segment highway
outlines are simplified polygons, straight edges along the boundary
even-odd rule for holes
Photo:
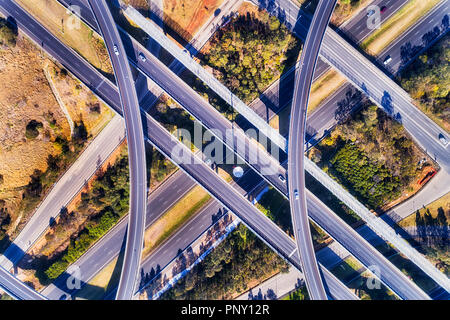
[[[225,130],[233,127],[227,120],[191,88],[174,74],[165,66],[152,56],[147,54],[147,60],[143,62],[139,60],[136,65],[143,72],[159,85],[176,101],[207,128],[211,128],[215,131],[214,135],[231,148],[248,164],[286,197],[288,197],[285,184],[278,179],[278,175],[286,176],[286,170],[276,162],[274,162],[272,157],[260,149],[250,148],[252,141],[249,142],[246,136],[241,134],[242,138],[238,139],[240,131],[236,129],[234,131],[235,144],[231,144],[229,139],[222,140],[226,135]],[[415,292],[416,297],[426,297],[421,290],[411,284],[410,293],[405,293],[395,289],[393,290],[403,297],[410,296],[411,292]],[[328,229],[323,229],[330,234],[337,234],[331,229],[336,229],[339,224],[336,220],[336,216],[333,212],[328,210],[328,219],[335,222],[336,225],[330,225]],[[129,51],[131,57],[133,52],[144,52],[145,49],[136,42],[133,42],[133,49]],[[245,153],[241,147],[235,147],[241,145],[245,142]],[[336,236],[337,241],[341,243],[339,239],[343,236],[338,234]],[[354,254],[358,257],[358,253],[353,250],[348,250]],[[391,279],[387,278],[387,283],[390,283]],[[250,159],[257,159],[256,163]],[[408,282],[405,277],[402,281]],[[271,169],[268,173],[266,169]],[[132,57],[131,62],[135,61]]]
[[[398,38],[382,51],[379,56],[383,58],[389,54],[392,58],[387,70],[394,74],[398,73],[405,64],[405,61],[411,61],[414,56],[409,56],[407,60],[402,59],[401,52],[410,45],[413,48],[423,47],[422,36],[439,26],[442,29],[441,23],[450,10],[450,2],[441,2],[411,28],[406,31],[402,36]],[[250,104],[257,114],[263,118],[269,120],[279,113],[285,108],[291,105],[295,71],[299,64],[298,62],[296,66],[291,68],[282,75],[281,79],[273,83],[270,87],[265,90],[261,96]],[[347,82],[334,93],[324,100],[318,108],[310,114],[307,120],[308,131],[307,134],[316,133],[315,140],[320,138],[337,123],[338,104],[347,100],[346,94],[351,90],[354,94],[357,89]],[[344,33],[356,42],[360,42],[373,30],[367,29],[366,24],[367,17],[364,10],[363,10],[348,22],[350,23],[340,26],[340,33]],[[382,1],[373,1],[381,6],[389,3],[387,15],[381,15],[383,21],[397,9],[407,1],[403,0],[394,1],[390,0],[384,0]],[[332,68],[319,58],[314,76],[314,80],[318,79],[326,71]],[[352,109],[356,110],[358,106]]]
[[[229,198],[225,197],[229,207],[233,207],[236,214],[244,221],[248,221],[250,229],[256,231],[252,226],[256,227],[258,235],[267,242],[272,243],[272,248],[278,248],[277,252],[285,256],[298,267],[298,256],[294,254],[293,241],[270,220],[266,217],[228,184],[215,174],[209,167],[202,163],[191,164],[185,163],[180,166],[186,170],[190,176],[207,182],[201,184],[209,192],[217,196],[216,189],[229,191]],[[101,77],[97,70],[88,65],[86,69],[70,67],[67,62],[71,60],[77,60],[73,65],[87,64],[76,54],[69,50],[43,28],[23,10],[14,3],[6,0],[1,0],[0,4],[6,17],[13,13],[19,27],[23,26],[22,21],[18,23],[17,19],[26,18],[28,26],[32,25],[33,32],[26,28],[25,30],[31,33],[32,39],[39,39],[34,33],[40,32],[43,39],[48,40],[50,46],[57,46],[58,50],[47,50],[47,44],[45,48],[54,58],[61,58],[61,63],[75,74],[88,73],[89,77],[81,76],[79,80],[90,79],[95,81],[90,82],[86,81],[89,87],[92,87],[92,82],[98,83],[94,92],[98,94],[98,90],[111,85],[110,81],[96,81],[91,77]],[[186,147],[180,143],[152,118],[146,114],[146,129],[148,137],[154,146],[161,151],[165,150],[170,157],[172,151],[177,145],[182,149]],[[355,299],[356,297],[333,276],[328,271],[324,270],[325,277],[328,281],[330,293],[337,299]],[[117,92],[113,94],[115,88],[105,89],[106,94],[105,100],[117,102],[111,104],[117,112],[122,113],[121,109],[118,105],[119,98]],[[192,161],[201,162],[201,160],[190,154],[190,150],[186,148],[186,153]],[[275,236],[275,240],[269,239]]]
[[[291,110],[288,144],[288,180],[290,209],[294,233],[298,251],[299,251],[305,280],[309,295],[312,300],[326,300],[326,294],[318,268],[314,252],[308,217],[306,194],[304,163],[306,122],[307,108],[311,84],[323,37],[337,1],[320,0],[314,14],[302,52],[300,60],[300,68],[296,71],[293,99]]]
[[[126,126],[128,151],[130,191],[128,224],[126,246],[125,253],[119,285],[117,292],[116,299],[121,300],[130,300],[134,293],[139,271],[145,227],[145,218],[147,194],[147,187],[145,151],[143,128],[140,116],[140,109],[134,82],[128,60],[114,20],[105,0],[90,0],[89,3],[95,16],[106,45],[114,71]]]
[[[87,77],[91,79],[92,83],[101,84],[93,86],[97,93],[103,95],[105,100],[110,100],[110,101],[114,100],[114,97],[117,97],[117,93],[115,94],[113,93],[114,89],[108,81],[103,82],[94,79],[95,77],[92,73],[92,67],[86,65],[86,68],[82,70],[84,75],[81,75],[81,77]],[[75,71],[74,68],[70,68],[70,64],[68,63],[66,59],[77,59],[77,56],[72,54],[70,52],[65,52],[61,55],[64,48],[60,48],[59,45],[55,54],[60,54],[61,60],[69,69],[75,73],[82,73],[77,67]],[[53,44],[57,44],[59,42],[56,40],[51,42],[53,46]],[[32,29],[39,29],[39,26],[36,27]],[[42,36],[45,38],[49,37],[48,36]],[[101,89],[102,93],[97,89]],[[30,24],[33,21],[29,21]],[[46,48],[47,50],[50,48]],[[114,106],[115,104],[111,104]],[[95,69],[94,72],[95,74]]]
[[[191,41],[184,48],[193,56],[197,55],[197,54],[227,17],[231,13],[238,9],[241,4],[242,4],[243,0],[229,0],[223,2],[219,8],[214,13],[200,28],[194,35]],[[152,90],[148,91],[146,96],[143,97],[141,101],[141,105],[145,110],[149,110],[159,98],[163,91],[156,85],[151,88]],[[178,75],[185,69],[183,64],[176,60],[173,61],[168,68]],[[160,12],[153,13],[158,16],[160,21],[163,14],[161,10]]]
[[[12,297],[19,300],[47,300],[47,298],[37,292],[18,279],[13,275],[7,271],[7,270],[0,266],[0,287]]]
[[[170,81],[171,79],[169,78],[174,78],[176,79],[177,77],[169,75],[172,73],[168,70],[163,69],[156,73],[162,75],[167,75],[166,81]],[[152,63],[153,68],[155,68],[161,63],[156,60],[158,59],[155,59]],[[332,212],[328,211],[327,212],[329,216],[328,219],[329,219],[333,220],[335,216]],[[337,232],[333,232],[337,238],[342,237],[341,233]],[[181,94],[182,98],[183,96],[185,97],[190,95],[188,94]],[[356,249],[351,251],[355,254],[358,254]],[[330,229],[333,229],[337,227],[332,225],[331,224]],[[202,100],[201,98],[198,103],[200,103],[201,105]],[[329,233],[331,233],[331,230],[325,230]],[[108,91],[110,94],[111,90],[110,89],[106,91]],[[174,86],[177,87],[177,83],[175,83]],[[146,48],[142,48],[143,51]],[[150,59],[150,56],[146,58]],[[112,95],[108,96],[112,98]],[[335,224],[339,225],[339,222]],[[167,87],[171,87],[173,86],[169,86]],[[130,60],[133,61],[133,59]],[[285,195],[287,195],[286,192]],[[414,289],[411,290],[414,291]]]
[[[204,176],[209,177],[213,182],[208,181],[203,185],[209,192],[216,193],[214,185],[218,186],[222,184],[222,188],[217,188],[220,190],[230,189],[230,194],[233,200],[227,202],[229,207],[235,207],[233,212],[238,211],[242,221],[249,221],[249,227],[254,230],[251,226],[261,226],[262,229],[257,229],[257,232],[261,238],[268,239],[272,237],[266,233],[273,232],[278,235],[274,241],[275,247],[283,246],[278,251],[287,256],[291,255],[290,260],[295,262],[295,254],[293,257],[294,250],[287,252],[286,250],[292,249],[292,240],[272,222],[238,193],[230,188],[229,185],[219,178],[211,169],[204,165],[193,164],[192,167],[188,164],[181,164],[186,169],[190,169],[189,173],[197,179],[205,179]],[[147,115],[147,133],[153,144],[161,151],[163,146],[168,156],[178,143],[183,148],[185,147],[181,144],[154,120]],[[335,278],[326,271],[324,272],[329,280],[329,289],[335,298],[347,298],[345,299],[356,298],[347,289],[337,282]],[[1,2],[3,8],[9,8],[13,12],[20,13],[20,8],[10,3]],[[244,207],[244,211],[250,209],[253,214],[258,213],[259,217],[255,216],[246,217],[242,219],[244,214],[251,215],[246,212],[241,212]],[[73,54],[66,54],[62,60],[63,62],[68,58],[78,58]],[[33,29],[38,29],[42,32],[46,33],[46,30],[35,25]],[[83,73],[93,71],[93,68],[89,66]],[[192,172],[192,168],[201,168],[200,172]],[[110,82],[105,81],[100,84],[110,85]],[[165,136],[160,136],[156,135],[157,131]],[[52,41],[51,44],[60,43],[59,41]],[[164,142],[169,145],[157,145]],[[52,36],[45,34],[46,39]],[[75,74],[82,70],[74,70]],[[109,100],[113,98],[113,95],[109,95]],[[170,139],[170,141],[162,141],[162,139]],[[269,222],[269,226],[263,226]],[[29,22],[33,23],[32,18]],[[71,70],[74,68],[67,68]],[[110,93],[112,91],[106,90]],[[286,243],[284,241],[291,241]],[[273,227],[274,230],[270,231]],[[22,14],[26,12],[22,11]],[[272,241],[272,239],[266,241]],[[96,87],[101,88],[102,86]]]
[[[327,28],[320,53],[323,59],[328,63],[332,65],[340,72],[354,85],[362,90],[371,100],[388,113],[401,120],[405,128],[417,143],[447,171],[450,166],[449,144],[445,148],[439,140],[439,134],[444,135],[449,142],[449,136],[431,120],[414,106],[408,94],[376,66],[335,32],[331,28]],[[275,6],[282,10],[272,12],[279,16],[280,12],[284,14],[283,21],[295,34],[304,40],[309,23],[309,15],[301,11],[297,4],[289,0],[274,0]]]
[[[298,61],[296,65],[287,70],[278,80],[273,83],[261,94],[260,98],[254,100],[250,105],[258,115],[268,120],[281,111],[286,107],[290,106],[292,101],[292,95],[294,84],[295,71],[300,66]],[[343,33],[358,43],[375,30],[367,28],[367,15],[366,10],[361,10],[360,12],[339,27],[340,33]],[[389,17],[405,4],[408,0],[375,0],[370,3],[381,6],[387,5],[388,9],[387,13],[381,15],[381,23]],[[319,58],[314,75],[314,81],[321,77],[327,71],[331,69],[329,65]],[[316,128],[321,128],[312,123],[311,118],[307,118],[307,122]],[[328,117],[328,110],[326,114]]]

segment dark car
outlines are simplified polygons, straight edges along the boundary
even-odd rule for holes
[[[387,6],[383,6],[380,8],[380,12],[383,13],[387,10]]]

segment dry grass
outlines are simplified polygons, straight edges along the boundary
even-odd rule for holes
[[[48,59],[27,39],[19,35],[16,47],[2,48],[0,52],[0,172],[3,176],[4,180],[0,187],[0,199],[4,199],[12,220],[8,233],[12,235],[19,222],[23,225],[28,217],[28,212],[21,212],[20,206],[23,189],[28,183],[31,175],[36,169],[44,171],[48,168],[46,160],[49,154],[55,155],[60,153],[60,149],[53,143],[58,134],[70,140],[70,129],[68,123],[53,94],[42,69],[47,65],[57,73],[62,72],[60,68]],[[78,81],[66,75],[64,81],[57,76],[54,82],[76,121],[82,119],[86,122],[89,134],[96,135],[112,117],[112,113],[105,107],[101,107],[102,112],[98,114],[90,114],[87,104],[100,102],[85,88],[81,86],[75,90]],[[32,140],[25,138],[25,127],[31,119],[41,122],[43,126],[38,137]],[[50,123],[49,113],[57,124]]]
[[[86,285],[82,287],[80,291],[77,292],[77,299],[97,300],[102,299],[107,289],[109,283],[113,281],[114,272],[118,261],[118,257],[116,257],[96,274]],[[119,277],[116,275],[117,279]]]
[[[335,70],[331,69],[324,74],[312,84],[311,89],[308,107],[308,114],[311,114],[321,103],[323,101],[341,87],[346,81],[344,76],[339,73]]]
[[[194,35],[195,33],[206,21],[222,3],[225,0],[165,0],[163,5],[165,17],[165,20],[172,20],[174,24],[190,35]],[[170,26],[171,22],[167,21]],[[190,40],[189,38],[184,40]]]
[[[127,6],[131,6],[138,10],[144,10],[148,11],[149,9],[148,1],[146,0],[123,0],[123,1]]]
[[[374,0],[361,0],[356,3],[352,5],[352,1],[345,3],[342,1],[338,1],[334,11],[331,18],[331,23],[337,26],[339,26],[346,21],[350,20],[351,18],[367,6],[367,5]]]
[[[66,8],[61,5],[55,0],[19,0],[16,2],[29,12],[54,35],[58,37],[61,41],[75,50],[96,68],[106,73],[112,73],[112,69],[106,49],[102,40],[87,26],[83,23],[74,15],[68,14]],[[76,28],[71,27],[76,25]]]
[[[423,208],[419,210],[421,215],[423,216],[426,212],[427,208],[428,209],[432,217],[435,218],[437,217],[438,209],[442,207],[444,210],[447,220],[450,220],[450,193],[447,193],[447,194],[437,200],[426,206],[426,208]],[[399,226],[403,227],[409,227],[414,226],[416,225],[415,220],[415,214],[413,214],[399,222]]]
[[[381,28],[375,31],[366,39],[362,42],[361,47],[369,53],[374,55],[379,53],[387,46],[395,40],[408,29],[417,21],[431,10],[434,6],[440,2],[440,0],[411,0],[406,4],[391,17],[381,25]]]

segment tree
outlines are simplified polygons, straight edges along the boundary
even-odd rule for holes
[[[13,26],[3,18],[0,18],[0,44],[2,45],[11,46],[15,47],[16,41],[17,34]]]
[[[35,139],[39,134],[39,128],[40,130],[43,126],[44,125],[40,122],[35,120],[31,120],[26,126],[26,132],[25,134],[28,139]]]

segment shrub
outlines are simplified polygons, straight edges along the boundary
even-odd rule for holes
[[[39,128],[40,130],[43,126],[44,125],[40,122],[35,120],[31,120],[27,125],[26,128],[26,132],[25,134],[28,139],[35,139],[39,134]]]
[[[3,45],[11,46],[15,46],[16,42],[16,39],[17,35],[14,27],[8,22],[4,19],[0,18],[0,44]]]

